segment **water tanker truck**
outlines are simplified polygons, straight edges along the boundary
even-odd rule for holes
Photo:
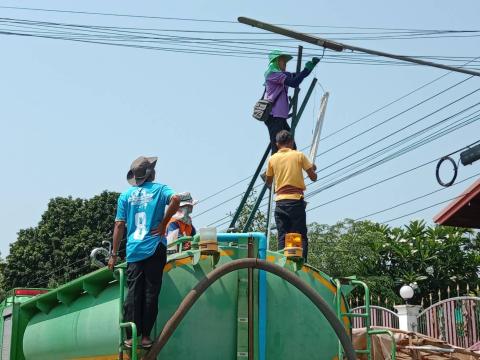
[[[104,267],[54,289],[16,289],[1,303],[2,316],[0,320],[1,352],[0,360],[103,360],[130,359],[223,360],[338,359],[352,352],[351,344],[344,345],[351,333],[351,316],[344,296],[359,282],[351,279],[336,280],[303,262],[297,255],[299,249],[291,245],[280,252],[268,251],[264,233],[226,233],[217,235],[216,241],[205,243],[197,236],[192,239],[179,239],[179,243],[192,240],[192,249],[170,255],[164,271],[163,284],[159,301],[159,310],[152,336],[162,335],[148,354],[135,346],[132,350],[123,349],[124,329],[135,325],[123,322],[121,311],[126,291],[124,272],[127,264],[120,264],[114,272]],[[169,321],[173,316],[176,321]]]

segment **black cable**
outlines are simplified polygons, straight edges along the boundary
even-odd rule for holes
[[[395,142],[362,158],[350,163],[350,164],[334,171],[329,174],[322,177],[317,180],[325,179],[330,177],[335,174],[339,173],[343,170],[344,174],[346,170],[352,170],[377,158],[391,150],[421,135],[446,122],[471,109],[480,105],[480,103],[478,103],[463,109],[458,112],[443,119],[414,133]],[[472,121],[470,117],[478,113],[480,110],[476,110],[476,111],[455,121],[458,123],[463,120],[468,119],[465,121]],[[436,131],[440,132],[448,129],[448,125],[442,129]],[[432,135],[436,136],[437,132]],[[338,178],[341,175],[337,175]],[[475,118],[472,120],[475,121]]]
[[[392,105],[415,93],[428,86],[434,83],[451,74],[452,74],[451,70],[450,72],[446,73],[418,87],[404,95],[403,95],[373,111],[364,116],[359,119],[354,121],[322,138],[324,140],[337,134],[356,124],[361,121],[366,119]],[[251,175],[229,187],[225,189],[229,189],[237,184],[238,184],[249,179],[253,175]],[[207,198],[209,198],[216,196],[224,191],[220,191]],[[303,151],[309,147],[309,146],[300,149]],[[242,193],[236,196],[237,197],[243,195]],[[478,57],[473,60],[479,59],[480,57]],[[464,66],[469,63],[468,61]],[[223,203],[222,203],[218,205],[223,205]]]
[[[445,156],[440,159],[437,164],[435,173],[437,181],[441,186],[445,187],[449,187],[453,185],[457,177],[458,173],[458,166],[453,159],[449,156]],[[440,169],[442,165],[445,161],[449,161],[452,164],[454,172],[452,178],[447,182],[443,182],[440,176]]]
[[[458,125],[450,126],[450,125],[425,138],[394,153],[376,162],[345,176],[339,180],[329,183],[312,192],[306,194],[306,199],[309,199],[317,194],[335,186],[372,169],[420,147],[449,133],[480,119],[478,116],[466,120]],[[356,193],[397,177],[398,176],[392,176],[383,180],[353,192],[340,197],[327,203],[331,203],[342,198],[352,195]],[[439,159],[435,159],[400,173],[399,176],[407,173],[437,161]],[[229,215],[213,222],[209,226],[213,225],[229,217]],[[317,207],[307,209],[308,212],[327,204],[321,204]],[[219,227],[226,224],[229,220],[216,226]],[[260,209],[266,206],[265,201],[260,207]],[[459,119],[461,120],[466,119],[465,118]]]
[[[439,130],[435,133],[424,138],[411,145],[409,145],[392,154],[387,156],[380,160],[363,168],[343,177],[339,180],[330,183],[305,195],[305,199],[309,199],[319,193],[335,186],[372,169],[422,146],[447,134],[471,123],[480,119],[478,116],[471,118],[472,114],[466,116],[458,121],[468,118],[464,122],[457,125],[449,125],[444,128]],[[435,159],[419,166],[403,172],[399,174],[402,175],[436,161],[439,159]],[[307,209],[307,212],[315,209],[323,205],[322,204],[313,208]],[[215,221],[208,226],[213,225],[227,217]],[[395,175],[380,182],[379,183],[395,178]],[[217,227],[225,225],[229,220],[221,224],[217,225]],[[354,192],[341,197],[342,198],[357,192]],[[266,205],[265,203],[259,207],[262,208]],[[452,153],[453,154],[464,149],[464,148]],[[372,187],[373,186],[366,186],[365,189]],[[459,112],[460,113],[465,112],[465,109]],[[478,142],[476,142],[468,146],[472,146]],[[473,112],[473,114],[477,113],[480,111]],[[456,115],[447,117],[451,118]],[[424,133],[423,129],[420,133]]]
[[[444,190],[447,188],[443,187],[427,193],[421,195],[399,203],[378,211],[354,219],[354,221],[358,221],[378,214],[394,209],[407,204],[421,199]],[[480,176],[480,173],[478,173],[474,175],[466,178],[452,185],[455,186],[477,177]]]
[[[26,7],[4,6],[0,6],[0,8],[8,9],[21,10],[36,11],[45,12],[68,13],[73,14],[96,15],[105,16],[122,17],[137,18],[154,19],[167,20],[186,21],[201,22],[224,23],[231,23],[238,24],[238,21],[218,20],[208,19],[188,18],[170,17],[166,17],[143,15],[121,14],[115,13],[93,12],[53,9],[36,8]]]
[[[386,224],[400,219],[405,217],[410,216],[423,211],[451,201],[462,197],[464,195],[460,195],[434,204],[428,206],[400,216],[387,220],[382,222],[382,224]]]
[[[470,76],[445,89],[427,98],[392,116],[369,128],[358,133],[344,141],[331,147],[317,155],[316,158],[317,158],[339,147],[344,145],[357,138],[383,125],[400,116],[437,97],[473,78],[473,76]],[[361,151],[379,142],[384,140],[386,138],[382,138],[377,142],[370,145],[358,151]],[[438,110],[439,111],[455,103],[453,102],[447,105],[446,105]],[[398,132],[397,131],[390,134],[389,136],[392,136]],[[429,116],[435,114],[434,112],[428,115]],[[461,98],[456,100],[459,101],[464,98]],[[400,131],[404,130],[406,127],[399,130]],[[414,125],[413,123],[408,126]],[[344,160],[344,158],[338,161]],[[466,95],[470,96],[471,94]],[[423,120],[424,118],[419,119]],[[331,166],[335,164],[331,164]],[[324,170],[324,168],[321,169]]]
[[[367,149],[395,135],[399,132],[404,130],[416,124],[454,104],[479,91],[480,91],[480,88],[479,88],[449,103],[422,117],[383,137],[344,157],[339,160],[319,169],[316,173],[319,173],[337,164],[342,161],[346,160]],[[374,155],[380,152],[385,150],[387,148],[383,148],[356,161],[350,163],[334,171],[329,174],[319,178],[318,180],[324,179],[334,174],[346,169],[355,164],[359,162],[369,158]],[[441,120],[443,122],[468,110],[474,107],[479,105],[480,103],[477,103],[469,107],[460,111],[453,115],[448,117]],[[404,140],[403,139],[398,141],[393,144],[388,146],[389,147],[393,146]],[[426,127],[423,131],[428,130]]]
[[[345,176],[339,180],[334,181],[320,188],[308,193],[305,197],[308,199],[314,196],[323,191],[361,174],[387,162],[407,153],[420,147],[449,133],[458,129],[458,127],[454,127],[450,129],[441,129],[436,133],[428,136],[420,140],[413,144],[407,146],[399,150],[392,154],[385,157],[378,161],[352,173]],[[460,124],[463,126],[469,125],[471,122],[479,120],[478,116],[467,120],[464,124]]]

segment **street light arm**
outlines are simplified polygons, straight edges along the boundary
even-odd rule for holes
[[[402,61],[413,63],[420,65],[438,68],[450,71],[462,73],[475,76],[480,76],[480,72],[467,69],[450,66],[422,60],[407,56],[393,54],[359,47],[336,42],[330,40],[307,34],[294,31],[286,28],[245,17],[239,17],[238,22],[268,31],[309,43],[332,50],[340,52],[346,49],[382,57],[390,58]]]

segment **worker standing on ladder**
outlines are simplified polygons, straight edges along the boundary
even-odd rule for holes
[[[135,322],[138,330],[138,335],[142,336],[141,343],[142,347],[147,348],[151,347],[150,333],[156,320],[158,311],[158,298],[162,283],[163,269],[166,263],[166,245],[165,232],[170,219],[177,211],[179,207],[180,199],[168,185],[154,183],[157,157],[145,157],[141,156],[133,162],[127,175],[127,180],[132,186],[119,196],[113,236],[113,247],[108,266],[112,271],[117,261],[120,242],[123,238],[126,224],[127,232],[126,253],[127,257],[127,281],[128,291],[124,306],[124,322]],[[131,330],[127,327],[127,337],[123,345],[127,347],[132,347]]]
[[[301,83],[311,72],[319,61],[319,58],[315,57],[310,61],[305,64],[305,68],[299,73],[291,73],[286,71],[287,62],[293,57],[278,50],[274,50],[269,55],[269,65],[265,73],[265,93],[264,98],[272,103],[272,109],[269,117],[265,123],[268,129],[271,143],[272,154],[277,153],[276,138],[277,133],[283,130],[291,131],[287,121],[289,110],[288,87],[297,88]],[[294,149],[296,149],[295,143],[293,143]]]
[[[309,178],[313,181],[317,180],[316,168],[302,152],[293,149],[294,143],[290,132],[283,130],[276,135],[276,144],[278,148],[278,152],[270,157],[266,174],[267,178],[266,182],[269,187],[275,180],[275,196],[276,205],[274,214],[278,235],[278,248],[282,250],[285,246],[285,235],[288,233],[298,233],[302,235],[303,258],[307,261],[308,249],[308,241],[306,219],[306,204],[304,200],[304,190],[306,189],[304,181],[303,171],[306,171]]]

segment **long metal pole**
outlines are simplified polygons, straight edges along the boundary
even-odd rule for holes
[[[329,92],[326,92],[323,96],[321,100],[319,116],[316,125],[313,138],[309,156],[310,161],[314,164],[317,153],[319,142],[324,121],[326,108],[329,96]]]
[[[271,149],[271,144],[269,143],[259,164],[249,184],[245,193],[242,198],[240,203],[235,213],[229,226],[229,229],[234,229],[237,221],[246,202],[260,173],[269,154]]]
[[[282,27],[245,17],[239,17],[238,20],[241,23],[265,30],[319,46],[332,50],[340,52],[344,51],[345,49],[369,54],[398,60],[441,69],[467,74],[475,76],[480,76],[480,72],[475,71],[422,60],[407,56],[393,54],[346,44],[341,43],[303,33],[298,32]]]
[[[273,208],[273,198],[275,186],[275,182],[273,181],[270,189],[269,190],[269,195],[267,215],[267,227],[266,231],[267,243],[267,248],[268,250],[270,245],[271,229],[272,212]]]
[[[298,96],[299,96],[300,88],[296,87],[294,91],[294,94],[292,100],[292,123],[295,118],[296,118],[297,114]],[[304,47],[300,46],[298,48],[297,58],[296,71],[297,74],[300,73],[301,69],[302,60],[303,48]]]
[[[304,110],[313,91],[318,80],[314,78],[311,83],[308,89],[304,99],[299,109],[297,116],[293,119],[292,120],[292,124],[291,129],[292,137],[294,137],[295,131],[301,116],[302,116]]]
[[[248,360],[254,360],[254,298],[253,281],[254,283],[253,274],[253,269],[248,267]],[[248,258],[254,258],[254,249],[253,236],[249,236],[247,244],[247,254]]]

